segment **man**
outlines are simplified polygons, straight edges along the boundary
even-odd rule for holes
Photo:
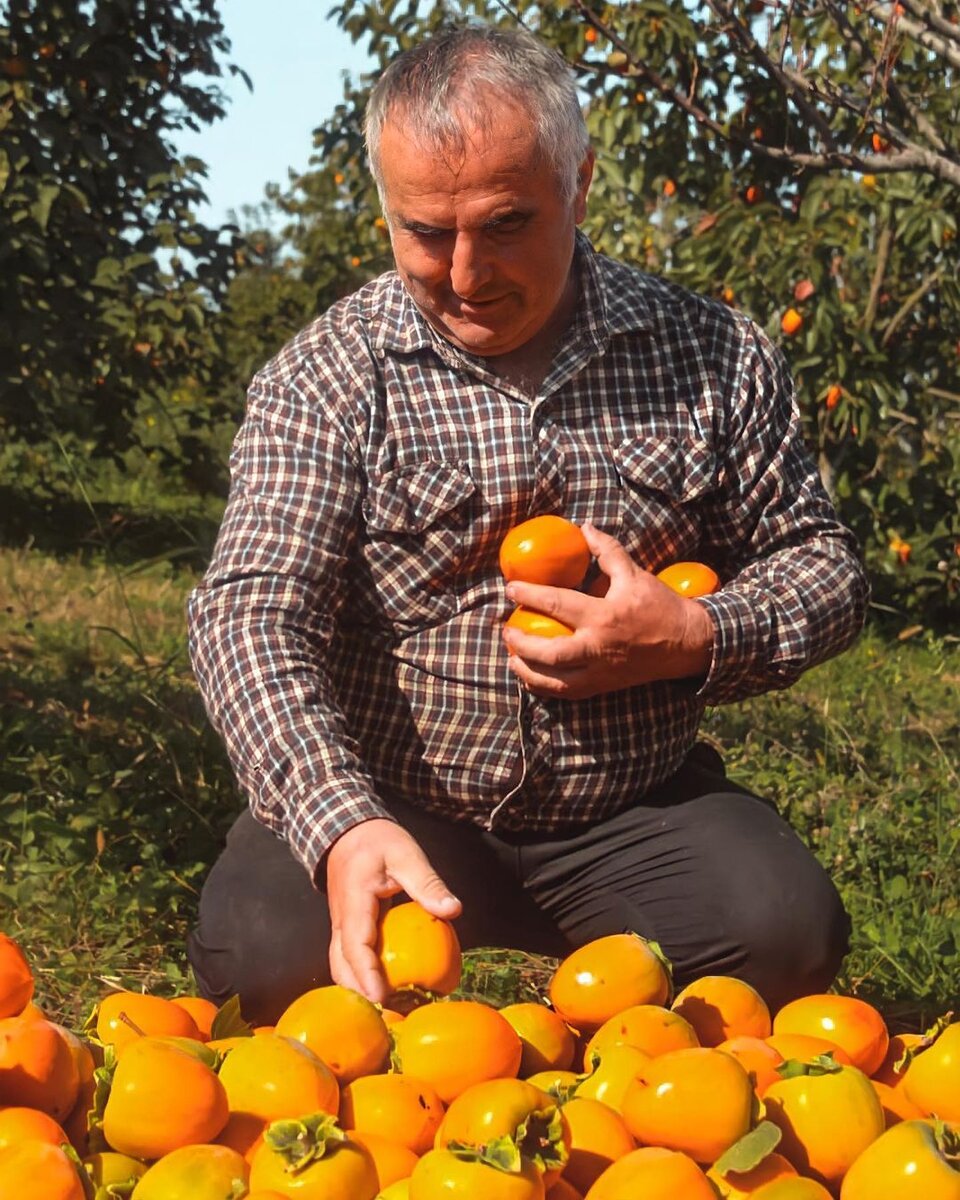
[[[233,454],[231,494],[211,566],[189,603],[192,656],[203,695],[249,800],[205,886],[189,953],[202,991],[219,1001],[237,992],[247,1018],[269,1022],[297,993],[333,980],[384,999],[374,948],[379,907],[402,892],[456,924],[465,946],[500,944],[557,955],[598,935],[630,929],[661,942],[680,983],[703,973],[737,973],[758,987],[772,1006],[830,983],[846,950],[847,918],[828,876],[770,804],[725,780],[719,758],[695,742],[704,707],[789,685],[804,669],[848,646],[863,624],[867,589],[853,540],[837,519],[803,448],[791,383],[779,353],[746,317],[596,254],[579,230],[595,165],[570,71],[558,55],[524,32],[475,27],[441,34],[398,57],[373,89],[366,138],[397,265],[308,327],[255,377]],[[496,566],[500,540],[521,519],[552,511],[579,523],[610,588],[605,596],[503,581]],[[653,577],[669,561],[704,560],[721,574],[722,590],[700,601],[681,598]],[[501,629],[504,618],[521,601],[575,627],[571,638],[543,639]]]

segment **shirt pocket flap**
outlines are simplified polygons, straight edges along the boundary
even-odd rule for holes
[[[383,533],[416,534],[428,529],[474,494],[477,488],[470,475],[456,463],[431,462],[386,473],[369,489],[363,510],[369,530]]]
[[[701,439],[652,438],[624,440],[614,451],[614,460],[621,475],[626,482],[634,486],[654,490],[682,503],[694,500],[714,488],[716,473],[716,458],[710,444]]]

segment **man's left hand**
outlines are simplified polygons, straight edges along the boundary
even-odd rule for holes
[[[682,597],[635,563],[617,540],[586,523],[581,530],[600,568],[611,580],[606,595],[600,598],[572,590],[513,581],[507,588],[511,600],[555,618],[574,629],[573,635],[545,639],[507,627],[502,634],[510,655],[509,666],[528,691],[545,698],[578,699],[658,680],[705,677],[710,665],[715,627],[708,611],[698,601]]]

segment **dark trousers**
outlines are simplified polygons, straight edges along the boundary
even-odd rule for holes
[[[774,1010],[798,995],[825,990],[833,980],[848,946],[849,920],[829,876],[772,805],[726,779],[718,754],[700,744],[677,774],[638,804],[576,833],[561,836],[493,834],[468,823],[450,823],[399,802],[389,804],[394,815],[415,837],[438,872],[464,905],[456,926],[463,947],[500,946],[558,957],[598,936],[631,930],[658,942],[672,963],[677,987],[705,974],[733,974],[753,983]],[[283,843],[245,811],[235,822],[202,890],[198,926],[188,940],[188,953],[201,994],[220,1003],[237,993],[244,1017],[255,1023],[271,1023],[297,994],[330,982],[327,954],[330,932],[327,901]]]

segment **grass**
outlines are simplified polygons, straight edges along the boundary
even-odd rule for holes
[[[0,927],[21,941],[35,967],[40,1002],[55,1018],[76,1029],[98,997],[115,985],[172,993],[191,987],[183,949],[204,875],[241,803],[219,742],[209,728],[185,658],[183,604],[197,574],[186,558],[135,561],[23,548],[0,550],[0,825]],[[703,733],[723,751],[731,776],[771,796],[834,873],[854,920],[854,942],[838,986],[877,1001],[897,1028],[920,1028],[955,1003],[960,989],[960,716],[957,641],[921,633],[900,642],[873,629],[847,654],[810,672],[791,690],[709,712]],[[498,1003],[539,996],[554,964],[501,947],[467,955],[462,991]]]

